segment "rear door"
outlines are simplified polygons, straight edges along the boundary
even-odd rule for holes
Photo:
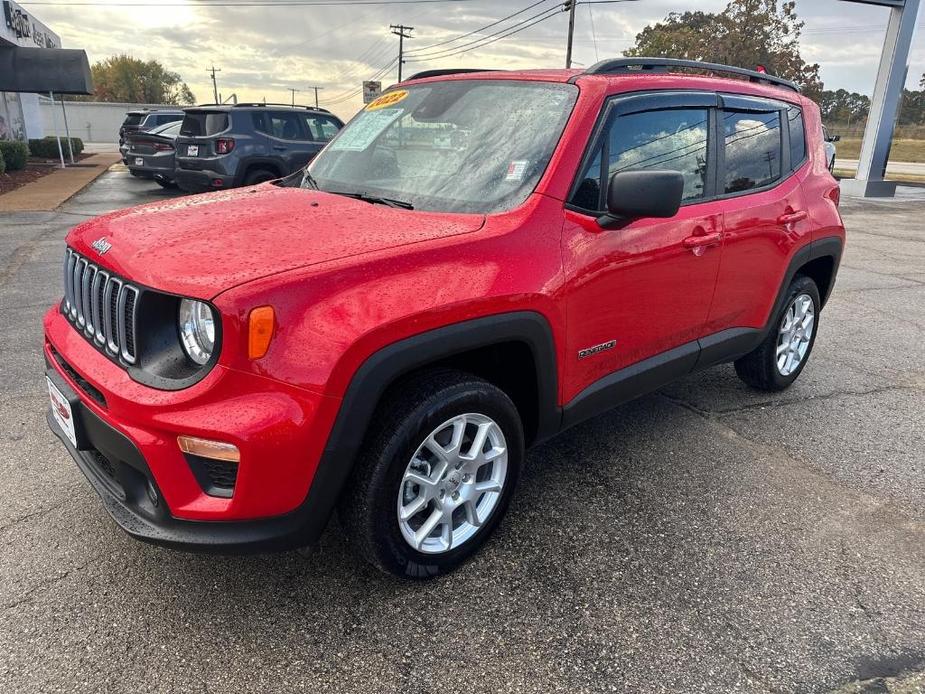
[[[312,155],[313,144],[306,129],[302,113],[294,109],[284,111],[267,111],[267,133],[269,149],[272,156],[280,158],[284,164],[287,174],[302,168],[308,163]]]
[[[309,157],[309,161],[334,137],[342,125],[333,118],[322,114],[312,113],[308,112],[300,115],[302,115],[305,131],[309,139],[308,151]]]
[[[803,117],[799,107],[766,99],[729,95],[721,97],[720,126],[723,141],[719,151],[719,198],[723,204],[725,233],[723,255],[715,297],[708,322],[708,333],[732,328],[762,328],[766,324],[793,251],[808,239],[811,229],[800,184],[808,169]]]

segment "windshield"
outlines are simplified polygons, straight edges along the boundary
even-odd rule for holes
[[[577,97],[577,88],[567,84],[489,80],[463,80],[431,83],[388,92],[362,110],[310,164],[301,186],[314,187],[330,192],[387,198],[424,210],[486,213],[509,209],[521,203],[531,193],[546,168]]]

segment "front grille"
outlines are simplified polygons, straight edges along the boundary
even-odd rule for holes
[[[139,290],[116,276],[90,262],[86,258],[67,248],[64,263],[64,277],[65,297],[62,311],[72,324],[89,340],[112,357],[120,358],[130,364],[134,364],[137,358],[136,343],[136,313]]]

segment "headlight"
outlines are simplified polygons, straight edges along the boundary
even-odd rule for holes
[[[203,302],[189,299],[182,299],[180,303],[178,320],[180,337],[185,352],[196,364],[205,365],[211,358],[215,342],[215,320],[213,312],[209,305]]]

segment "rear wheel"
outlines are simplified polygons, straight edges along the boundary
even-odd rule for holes
[[[818,325],[818,317],[821,304],[818,289],[812,279],[798,274],[788,289],[787,297],[772,329],[761,345],[752,352],[736,361],[735,368],[738,375],[748,385],[758,389],[774,391],[785,389],[793,383],[805,367],[813,347]]]
[[[177,189],[177,184],[173,180],[165,179],[159,177],[155,177],[155,182],[163,188],[166,189]]]
[[[262,183],[280,178],[277,173],[271,170],[262,168],[249,170],[244,179],[243,185],[247,186]]]
[[[523,430],[517,409],[504,392],[485,381],[458,371],[437,371],[418,377],[391,395],[377,413],[375,429],[368,436],[340,507],[340,519],[359,554],[378,568],[405,578],[424,579],[450,572],[477,551],[494,530],[506,510],[518,478],[524,454]]]

